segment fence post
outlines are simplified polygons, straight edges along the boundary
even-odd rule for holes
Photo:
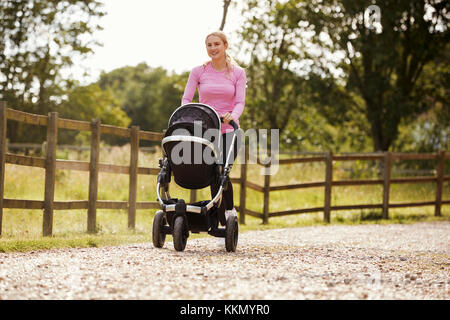
[[[269,191],[270,185],[270,171],[272,159],[268,163],[263,166],[265,166],[264,187],[264,197],[263,218],[263,224],[268,224],[269,202],[270,189]]]
[[[89,176],[89,194],[88,209],[87,232],[90,233],[94,233],[97,231],[96,224],[96,207],[98,191],[98,184],[99,162],[99,158],[100,134],[101,136],[100,127],[100,119],[93,119],[91,123],[91,140],[90,153]]]
[[[331,151],[330,151],[326,153],[325,158],[326,163],[325,168],[325,185],[324,206],[324,221],[328,223],[330,222],[331,210],[331,205],[332,185],[333,165],[332,160],[333,162],[333,155]]]
[[[241,224],[245,224],[246,196],[246,189],[247,173],[247,169],[249,154],[248,148],[245,148],[245,155],[244,162],[241,166],[240,177],[240,194],[239,215],[239,223]]]
[[[44,204],[43,227],[43,236],[52,236],[53,220],[54,194],[55,186],[56,162],[57,127],[58,117],[58,112],[50,112],[48,116],[47,125],[47,146],[45,168],[45,185]]]
[[[390,189],[391,169],[392,155],[390,151],[384,153],[384,158],[383,179],[383,207],[382,218],[384,219],[388,219],[389,217],[389,203]]]
[[[6,136],[7,118],[6,114],[7,108],[7,103],[3,101],[0,101],[0,159],[0,237],[2,233],[3,206],[4,188],[5,167],[6,149]]]
[[[443,187],[444,174],[445,158],[445,152],[446,151],[442,150],[438,153],[437,174],[436,197],[435,212],[435,216],[441,216],[442,193]]]
[[[135,229],[136,212],[137,190],[137,174],[138,164],[139,142],[139,126],[132,126],[131,131],[130,143],[131,145],[130,158],[129,181],[129,192],[128,215],[128,228]]]

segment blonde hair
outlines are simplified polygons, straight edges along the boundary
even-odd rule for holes
[[[224,44],[224,45],[228,45],[228,42],[227,37],[225,33],[221,31],[215,31],[208,34],[205,39],[205,45],[207,40],[210,36],[215,36],[221,39]],[[231,71],[233,67],[233,65],[239,66],[237,62],[229,55],[225,52],[225,59],[227,71],[228,75]],[[203,64],[203,68],[204,67],[208,66],[206,65],[211,62],[211,60],[204,62]]]

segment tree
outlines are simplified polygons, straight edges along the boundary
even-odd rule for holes
[[[426,152],[434,152],[440,150],[450,150],[450,107],[449,103],[450,91],[450,66],[448,62],[450,59],[450,43],[448,43],[445,49],[443,56],[439,57],[423,68],[423,76],[419,81],[418,86],[422,88],[423,96],[423,102],[429,106],[429,110],[420,115],[415,121],[408,123],[402,123],[399,129],[399,139],[393,145],[393,150],[398,150]]]
[[[66,90],[72,86],[73,82],[62,77],[62,70],[69,67],[73,64],[76,57],[82,57],[90,53],[98,43],[91,37],[93,32],[102,28],[97,24],[98,18],[104,15],[101,2],[93,0],[68,0],[62,1],[40,0],[2,0],[0,4],[0,70],[0,99],[8,102],[9,106],[19,110],[46,115],[50,111],[57,111]],[[41,141],[45,136],[45,130],[34,127],[26,127],[14,122],[8,122],[8,137],[13,141]]]
[[[302,47],[300,28],[281,13],[287,10],[285,6],[290,4],[281,4],[277,1],[248,1],[243,9],[243,14],[246,20],[239,34],[243,44],[241,49],[250,57],[249,61],[241,63],[246,66],[247,76],[246,109],[240,121],[243,126],[249,128],[268,128],[280,130],[280,144],[282,148],[302,150],[313,150],[336,149],[337,142],[341,142],[344,149],[350,145],[357,144],[359,149],[364,141],[349,141],[351,136],[346,134],[345,126],[342,125],[342,119],[336,120],[324,118],[324,114],[316,111],[315,105],[320,106],[324,98],[323,94],[318,94],[318,87],[322,86],[319,90],[326,90],[328,102],[338,101],[342,109],[349,99],[342,87],[336,85],[334,81],[328,83],[323,81],[314,74],[309,74],[307,67],[303,63],[309,57]],[[335,126],[342,126],[344,130],[338,130]],[[329,90],[332,84],[334,89]]]
[[[246,107],[252,111],[245,113],[248,124],[259,127],[266,126],[284,131],[290,119],[301,104],[304,88],[304,79],[292,70],[291,65],[302,58],[293,48],[296,34],[290,25],[277,17],[274,1],[270,1],[265,11],[258,10],[258,1],[249,1],[243,11],[249,14],[240,34],[246,45],[244,49],[251,56],[247,69],[247,75],[248,83],[246,95]]]
[[[433,60],[442,59],[449,39],[449,2],[434,0],[411,1],[407,0],[376,2],[381,14],[379,22],[367,13],[371,2],[363,0],[292,0],[280,2],[270,0],[262,1],[248,0],[243,12],[248,17],[242,35],[244,45],[251,54],[249,73],[254,69],[267,70],[252,77],[256,90],[265,90],[258,103],[262,113],[270,118],[271,126],[276,125],[281,128],[288,122],[281,120],[292,118],[296,111],[288,112],[280,99],[281,88],[287,90],[284,94],[291,108],[301,109],[300,101],[295,102],[294,96],[315,108],[334,126],[345,123],[357,124],[359,134],[367,131],[375,151],[384,151],[389,149],[398,136],[399,127],[402,123],[409,122],[432,106],[431,99],[440,88],[434,88],[425,85],[427,76],[424,72]],[[290,71],[292,76],[285,78]],[[448,106],[448,94],[445,98]],[[249,87],[254,85],[249,80]],[[249,95],[253,96],[251,87]]]
[[[398,136],[400,123],[410,121],[430,108],[430,104],[426,102],[426,90],[422,85],[424,74],[423,70],[435,59],[443,55],[445,46],[449,39],[449,13],[450,5],[447,1],[431,0],[413,1],[405,0],[376,2],[380,12],[379,21],[369,25],[365,11],[371,3],[363,0],[315,1],[291,1],[278,12],[283,14],[294,24],[301,26],[302,32],[311,34],[311,42],[323,49],[322,54],[311,59],[321,74],[329,78],[335,78],[330,67],[333,63],[326,55],[327,50],[332,54],[343,54],[343,61],[337,65],[344,73],[340,80],[345,83],[345,88],[353,97],[360,98],[363,104],[356,100],[349,106],[357,112],[363,113],[370,126],[370,133],[375,151],[387,151]]]
[[[67,100],[62,103],[59,107],[60,117],[77,120],[91,121],[93,119],[99,118],[103,124],[126,127],[130,124],[131,120],[120,107],[120,102],[115,98],[109,90],[102,90],[96,83],[84,86],[77,86],[68,91]],[[72,143],[78,132],[66,130],[68,131],[62,131],[59,135],[59,141],[62,143]],[[109,136],[102,137],[108,141],[115,141]],[[85,136],[84,133],[78,136]]]
[[[160,132],[166,128],[170,116],[177,107],[181,105],[181,100],[186,82],[188,77],[188,73],[180,74],[168,74],[166,70],[162,68],[151,68],[145,62],[133,67],[129,66],[116,69],[110,72],[101,74],[98,84],[102,90],[109,90],[120,103],[121,108],[131,119],[131,124],[140,126],[142,130]]]

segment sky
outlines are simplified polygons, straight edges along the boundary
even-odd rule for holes
[[[173,71],[178,73],[190,70],[208,59],[204,43],[205,36],[209,33],[218,29],[222,20],[223,8],[223,0],[166,0],[162,1],[150,0],[103,0],[106,15],[100,19],[100,24],[105,30],[94,33],[94,37],[103,43],[103,47],[97,47],[94,54],[84,60],[77,62],[70,72],[73,77],[84,83],[96,81],[102,70],[108,72],[114,69],[125,66],[134,66],[144,61],[151,67],[162,67],[169,71]],[[237,29],[241,22],[240,9],[230,5],[224,31],[230,35]],[[230,46],[237,45],[230,36],[229,36]],[[82,75],[86,70],[87,76]]]

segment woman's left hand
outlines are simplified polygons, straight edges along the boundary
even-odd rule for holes
[[[223,122],[227,124],[229,124],[230,121],[234,120],[231,114],[229,113],[225,113],[223,116]]]

